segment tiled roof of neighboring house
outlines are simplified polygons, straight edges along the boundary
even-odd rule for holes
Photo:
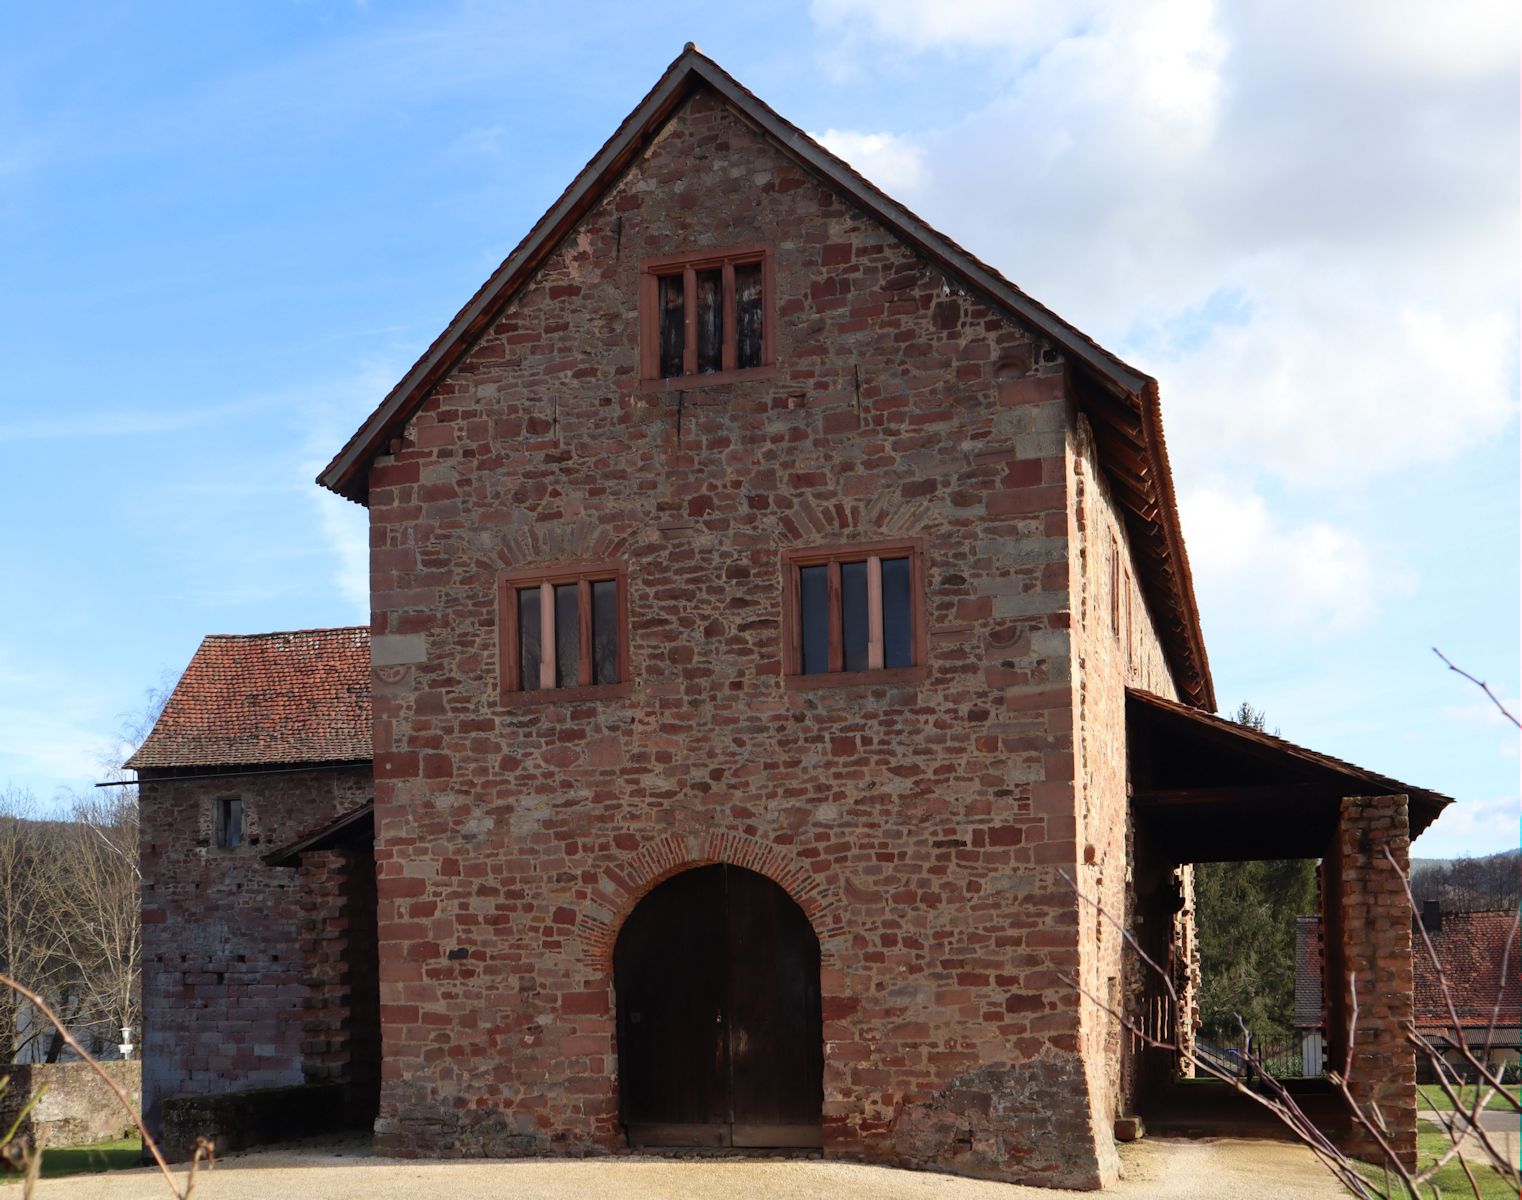
[[[1514,1029],[1522,1024],[1522,963],[1513,912],[1442,913],[1441,928],[1428,932],[1462,1025],[1487,1026],[1495,1009],[1498,985],[1502,984],[1497,1028]],[[1299,917],[1296,926],[1295,1026],[1305,1028],[1318,1027],[1324,1020],[1322,930],[1320,917]],[[1419,1029],[1431,1036],[1449,1032],[1452,1023],[1438,973],[1418,931],[1413,931],[1414,1020]],[[1504,980],[1501,973],[1508,932],[1511,936],[1510,954],[1506,957]]]
[[[1486,1025],[1490,1020],[1500,991],[1501,1007],[1498,1025],[1515,1028],[1522,1020],[1522,968],[1514,912],[1442,913],[1440,929],[1427,931],[1461,1021],[1464,1025]],[[1423,1031],[1452,1024],[1438,975],[1419,933],[1413,935],[1415,1022]],[[1502,976],[1503,955],[1506,959],[1504,980]]]
[[[678,106],[698,89],[706,87],[773,140],[782,151],[980,296],[1002,307],[1068,352],[1095,387],[1080,389],[1080,401],[1093,426],[1101,461],[1125,511],[1141,569],[1141,583],[1158,619],[1160,636],[1180,690],[1194,704],[1213,709],[1215,699],[1187,554],[1181,532],[1155,380],[1117,357],[889,196],[799,128],[792,125],[690,43],[652,89],[522,241],[446,327],[317,478],[320,484],[358,503],[368,503],[368,469],[439,382],[481,336],[549,254],[632,161],[655,138]]]
[[[1296,921],[1295,940],[1295,985],[1294,1024],[1296,1028],[1320,1028],[1324,1023],[1324,1001],[1322,987],[1322,939],[1320,917],[1298,917]]]
[[[280,765],[368,760],[372,757],[369,630],[363,626],[247,635],[211,635],[204,639],[145,742],[125,765],[133,769]]]

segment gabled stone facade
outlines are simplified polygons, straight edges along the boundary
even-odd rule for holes
[[[787,891],[817,938],[823,1051],[818,1140],[829,1155],[1071,1187],[1100,1187],[1118,1172],[1111,1124],[1133,1106],[1139,1081],[1118,1012],[1140,1010],[1146,990],[1114,929],[1079,901],[1078,888],[1120,917],[1163,903],[1147,930],[1179,953],[1188,1002],[1189,861],[1158,847],[1138,874],[1127,691],[1209,708],[1210,686],[1161,440],[1156,387],[879,194],[691,49],[324,473],[322,482],[370,509],[373,808],[382,1065],[376,1145],[391,1154],[598,1154],[626,1149],[614,952],[628,916],[666,880],[708,863],[756,872]],[[787,637],[791,554],[887,544],[912,557],[918,639],[911,668],[797,678]],[[764,256],[768,360],[752,369],[651,379],[651,261],[733,248]],[[570,578],[598,563],[623,580],[622,677],[612,686],[520,690],[506,610],[524,577]],[[313,945],[302,1055],[287,1027],[275,1076],[351,1079],[352,988],[326,985],[318,966],[346,961]],[[368,771],[354,770],[283,826],[274,862],[318,862],[352,834]],[[223,785],[163,782],[144,790],[145,845],[166,865],[178,826]],[[203,936],[187,900],[165,904],[166,872],[150,870],[157,972],[173,972],[173,941]],[[149,1035],[165,1054],[204,1035],[210,1017],[175,1014],[168,974],[149,988]],[[250,806],[277,812],[296,786],[265,775]]]

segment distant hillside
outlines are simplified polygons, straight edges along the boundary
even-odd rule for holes
[[[1415,857],[1410,860],[1411,870],[1415,872],[1424,868],[1439,867],[1444,867],[1457,862],[1464,861],[1491,862],[1495,860],[1514,859],[1522,859],[1522,848],[1501,851],[1496,854],[1469,859],[1451,858],[1427,858]]]
[[[1447,859],[1413,859],[1411,866],[1412,892],[1417,901],[1438,900],[1445,911],[1483,911],[1513,908],[1522,902],[1522,849],[1514,849],[1483,857]]]

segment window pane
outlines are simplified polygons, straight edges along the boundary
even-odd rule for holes
[[[660,342],[660,373],[663,378],[682,375],[685,343],[684,310],[684,287],[683,274],[659,276]]]
[[[572,583],[554,586],[555,621],[556,687],[575,687],[579,681],[580,646],[579,584]]]
[[[910,603],[910,559],[906,558],[881,559],[884,644],[884,666],[888,668],[912,666],[912,637]]]
[[[807,674],[828,672],[829,663],[829,645],[828,567],[823,565],[801,567],[799,571],[799,615],[802,643],[802,672]]]
[[[720,370],[722,365],[723,329],[723,293],[721,268],[696,272],[697,344],[697,369],[701,374]]]
[[[525,691],[535,690],[539,688],[541,656],[541,632],[539,588],[518,589],[518,629],[519,673],[518,688]]]
[[[736,321],[738,333],[737,364],[739,368],[761,366],[762,332],[762,274],[761,263],[734,266],[734,276],[736,296]]]
[[[221,843],[224,848],[235,848],[242,844],[242,799],[231,798],[222,800],[222,839]]]
[[[842,613],[843,669],[847,671],[866,670],[868,665],[867,644],[869,635],[867,601],[867,562],[841,563],[841,595]]]
[[[615,580],[602,580],[591,583],[593,615],[593,682],[599,684],[618,682],[617,599],[617,584]]]

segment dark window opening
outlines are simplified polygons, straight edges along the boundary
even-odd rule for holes
[[[581,657],[580,633],[581,629],[579,583],[557,585],[553,588],[555,615],[555,659],[556,665],[554,687],[576,686],[579,682]]]
[[[829,670],[829,643],[828,567],[824,565],[800,567],[799,574],[802,651],[802,669],[804,673],[821,673]]]
[[[541,626],[540,617],[541,607],[539,587],[520,589],[518,593],[518,613],[519,689],[525,691],[537,689],[540,685],[541,667]]]
[[[592,623],[593,655],[593,684],[609,684],[618,682],[618,625],[617,582],[613,580],[599,580],[592,583],[593,619]]]
[[[722,369],[724,336],[723,271],[717,269],[696,272],[697,369],[699,373],[711,373]]]
[[[684,282],[682,274],[660,276],[659,282],[660,335],[659,348],[660,376],[670,377],[682,374],[685,345],[684,296]]]
[[[884,668],[908,667],[913,663],[911,604],[911,574],[909,557],[881,559]]]
[[[239,798],[222,798],[217,801],[216,830],[216,843],[220,849],[234,849],[242,845],[244,832],[243,825],[243,801]]]
[[[760,262],[735,266],[734,271],[738,343],[736,364],[739,370],[762,366],[762,268]]]

